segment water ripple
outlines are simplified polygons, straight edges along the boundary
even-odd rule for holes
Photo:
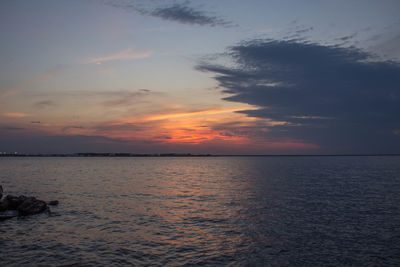
[[[45,200],[59,199],[60,203],[50,215],[42,214],[0,222],[0,261],[3,266],[124,266],[128,265],[175,266],[220,266],[310,265],[325,266],[350,265],[400,265],[400,193],[400,157],[320,157],[285,158],[261,157],[254,158],[221,157],[217,158],[0,158],[0,184],[11,194],[29,194]]]

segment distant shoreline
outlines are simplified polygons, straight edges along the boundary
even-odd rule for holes
[[[273,154],[257,155],[239,154],[232,155],[216,154],[202,154],[180,153],[143,154],[127,153],[75,153],[67,154],[69,153],[39,154],[10,153],[0,153],[0,157],[352,157],[363,156],[367,157],[376,156],[400,156],[400,154],[296,154],[279,155]]]

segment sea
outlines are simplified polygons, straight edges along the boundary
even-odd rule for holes
[[[107,157],[6,157],[0,158],[0,182],[6,194],[34,196],[45,201],[58,200],[60,205],[51,208],[51,213],[15,218],[0,222],[0,266],[400,266],[400,156],[262,156],[255,157],[135,157],[129,158]]]

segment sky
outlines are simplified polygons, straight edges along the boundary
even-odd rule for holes
[[[0,7],[0,151],[26,153],[126,152],[135,153],[254,154],[349,154],[400,153],[400,0],[323,0],[237,1],[233,0],[207,1],[63,0],[2,0]]]

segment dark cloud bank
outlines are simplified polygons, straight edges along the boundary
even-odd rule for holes
[[[271,127],[266,135],[277,140],[293,139],[314,143],[321,147],[320,153],[400,153],[400,66],[398,62],[387,61],[383,62],[372,61],[371,55],[357,49],[334,46],[325,46],[313,43],[294,41],[254,40],[231,47],[227,54],[237,63],[235,67],[230,67],[204,62],[196,67],[200,70],[213,73],[224,93],[230,94],[225,100],[260,106],[258,110],[242,111],[249,116],[267,118],[280,121],[286,121],[287,125]]]

